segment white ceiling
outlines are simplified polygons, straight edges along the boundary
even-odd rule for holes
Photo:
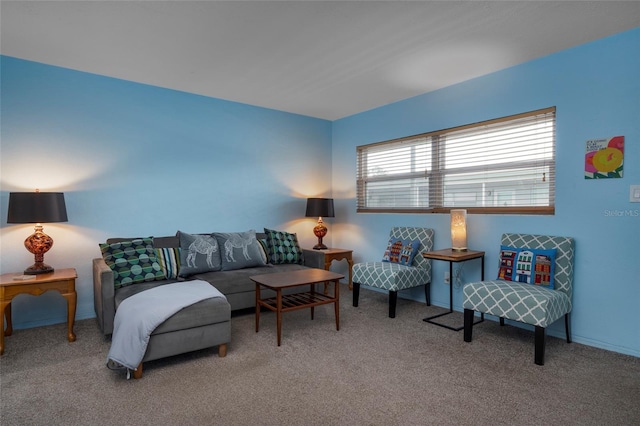
[[[598,1],[415,1],[411,2],[335,1],[322,2],[308,1],[8,1],[0,2],[0,52],[5,55],[142,83],[332,120],[431,91],[610,35],[640,26],[640,2]]]

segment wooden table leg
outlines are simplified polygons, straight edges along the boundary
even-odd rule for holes
[[[326,255],[325,257],[325,265],[324,269],[328,271],[330,270],[330,267],[333,260],[332,258],[327,259]],[[327,295],[328,293],[328,286],[330,282],[329,281],[325,281],[324,284],[324,294]]]
[[[73,343],[76,339],[76,336],[73,330],[74,326],[76,309],[77,301],[77,294],[74,290],[72,293],[63,294],[63,297],[67,300],[68,310],[68,316],[67,320],[68,330],[68,341]]]
[[[349,281],[348,286],[349,290],[353,290],[353,284],[352,277],[353,273],[352,271],[354,263],[351,257],[348,257],[347,260],[349,267]]]
[[[259,330],[260,310],[260,306],[259,302],[260,298],[260,285],[256,283],[256,287],[255,291],[256,297],[256,301],[255,306],[256,310],[255,315],[255,331],[258,332]]]
[[[281,344],[281,340],[282,318],[282,290],[278,287],[276,296],[277,302],[277,345],[280,346]]]
[[[340,327],[339,326],[340,321],[339,320],[339,280],[335,280],[334,284],[335,286],[335,291],[334,289],[336,301],[334,302],[335,307],[336,327],[336,328],[339,332]]]
[[[11,336],[13,331],[12,326],[12,317],[11,302],[8,302],[5,307],[4,310],[4,316],[6,320],[6,330],[4,331],[4,335],[7,336]]]
[[[4,346],[5,332],[4,321],[6,317],[7,323],[7,336],[11,334],[10,326],[10,303],[8,302],[2,301],[0,305],[0,318],[3,322],[0,328],[0,355],[4,354]],[[9,315],[7,318],[7,311]]]
[[[312,284],[311,285],[311,291],[312,299],[314,298],[315,290],[315,283],[314,283]],[[314,320],[314,313],[315,307],[313,306],[310,308],[311,312],[311,320]],[[326,293],[326,287],[325,288],[325,295]],[[325,286],[326,286],[326,282],[325,281]]]

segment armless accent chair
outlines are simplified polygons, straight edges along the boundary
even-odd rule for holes
[[[569,314],[572,308],[573,265],[574,257],[574,242],[573,238],[525,234],[502,234],[499,277],[513,273],[513,282],[501,279],[468,283],[463,290],[464,324],[464,341],[471,343],[474,311],[496,316],[500,318],[500,325],[504,325],[505,318],[535,326],[535,349],[534,362],[538,365],[544,365],[546,334],[547,327],[564,316],[567,343],[571,343]],[[547,266],[543,260],[538,267],[527,266],[529,252],[536,258],[536,253],[555,251],[555,264]],[[518,281],[532,281],[536,282],[536,278],[526,278],[543,275],[546,268],[554,268],[551,273],[553,280],[552,288]],[[509,257],[509,253],[523,253],[523,257],[517,256]],[[539,278],[545,284],[546,277]],[[505,249],[506,246],[515,250]]]
[[[428,228],[406,227],[395,227],[391,229],[389,241],[396,239],[415,241],[419,241],[413,260],[410,265],[385,261],[358,263],[353,266],[353,306],[358,307],[359,292],[361,284],[389,291],[389,318],[395,318],[396,313],[397,291],[420,286],[424,286],[427,305],[430,305],[431,261],[422,256],[423,252],[432,250],[433,244],[433,230]]]

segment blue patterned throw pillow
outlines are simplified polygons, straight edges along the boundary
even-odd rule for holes
[[[267,246],[267,255],[271,264],[304,264],[304,257],[303,252],[298,243],[297,235],[281,231],[278,231],[264,228],[264,233],[266,234]]]
[[[105,262],[114,273],[114,286],[116,289],[133,284],[157,280],[165,280],[165,274],[158,262],[151,238],[141,238],[139,239],[127,240],[109,244],[99,244]]]
[[[389,241],[382,260],[384,262],[398,263],[407,266],[411,266],[414,258],[418,251],[420,246],[420,240],[404,240],[400,238],[392,237]]]
[[[554,287],[555,261],[557,249],[541,249],[517,248],[506,246],[501,246],[498,279],[531,284],[553,289]]]

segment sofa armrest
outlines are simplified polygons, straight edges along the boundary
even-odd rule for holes
[[[101,257],[93,260],[93,277],[94,307],[100,329],[104,335],[108,335],[112,333],[113,329],[115,314],[115,299],[114,276],[113,272]]]
[[[303,249],[304,261],[305,266],[313,268],[324,269],[325,267],[324,253],[318,250],[307,249]]]

